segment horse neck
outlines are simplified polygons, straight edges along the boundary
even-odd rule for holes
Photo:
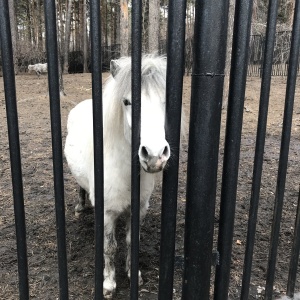
[[[124,130],[123,125],[124,127],[123,113],[122,108],[119,101],[114,94],[112,88],[108,85],[104,91],[103,96],[103,133],[105,142],[104,146],[108,148],[121,146],[122,148],[126,144],[128,144],[124,136]]]

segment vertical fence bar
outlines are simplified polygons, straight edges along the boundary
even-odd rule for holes
[[[10,23],[9,18],[9,13],[8,0],[0,1],[0,39],[2,59],[3,75],[5,94],[7,120],[11,169],[13,193],[15,221],[17,248],[19,287],[19,298],[23,300],[29,299],[28,270],[25,220],[24,201],[22,175],[20,149],[19,133],[17,107],[16,92],[14,69],[13,51],[12,47]]]
[[[214,217],[216,189],[220,127],[222,94],[223,90],[226,47],[226,38],[228,19],[229,1],[219,1],[197,0],[195,6],[194,59],[192,78],[192,86],[189,140],[187,180],[186,222],[185,237],[185,260],[183,284],[182,299],[186,300],[209,299]]]
[[[231,71],[230,74],[230,84],[227,114],[226,136],[225,143],[222,181],[221,202],[218,241],[218,249],[220,256],[220,264],[216,266],[215,286],[214,299],[219,300],[224,300],[228,298],[232,244],[234,224],[234,222],[239,162],[241,137],[243,116],[246,81],[247,76],[248,56],[253,0],[236,0],[235,17],[233,38]]]
[[[178,0],[176,1],[169,1],[168,20],[167,71],[166,94],[166,139],[172,146],[172,162],[164,172],[163,177],[162,209],[161,224],[160,262],[159,287],[158,299],[164,300],[168,299],[172,299],[173,291],[174,265],[177,202],[178,180],[179,155],[180,141],[181,110],[182,104],[182,92],[184,68],[184,50],[185,28],[186,0]]]
[[[57,246],[59,271],[59,279],[60,299],[68,299],[68,278],[67,265],[66,244],[65,221],[64,189],[63,168],[62,144],[61,127],[60,104],[60,91],[59,84],[57,34],[56,12],[55,1],[48,0],[44,4],[46,39],[47,58],[48,68],[48,79],[50,102],[51,128],[52,140],[53,166],[54,178],[55,200],[57,234]]]
[[[95,299],[103,299],[103,261],[104,217],[104,197],[103,160],[103,123],[102,100],[102,69],[101,46],[101,26],[100,1],[96,0],[90,0],[90,14],[91,36],[91,49],[92,71],[92,88],[93,110],[93,122],[94,154],[95,205]]]
[[[138,281],[139,259],[139,238],[140,204],[140,165],[137,153],[138,153],[140,142],[140,127],[141,119],[140,121],[141,107],[141,63],[142,41],[142,1],[138,0],[132,0],[132,35],[131,39],[132,47],[132,123],[132,146],[131,189],[131,264],[131,269],[130,273],[131,289],[130,294],[131,300],[138,300]]]
[[[251,274],[252,262],[256,228],[257,217],[262,171],[264,150],[268,110],[270,90],[273,58],[275,41],[276,27],[278,4],[278,0],[271,0],[269,4],[267,27],[264,57],[262,68],[262,76],[259,111],[257,129],[255,154],[254,163],[252,185],[248,223],[247,237],[245,253],[242,286],[240,300],[248,299]]]
[[[300,243],[300,184],[299,187],[299,194],[298,199],[297,212],[294,229],[294,234],[292,250],[290,262],[289,273],[288,277],[287,292],[287,296],[292,298],[294,294],[294,293],[297,271],[299,257]]]
[[[280,227],[282,212],[284,193],[287,169],[288,156],[291,132],[295,89],[297,77],[297,66],[299,57],[300,41],[300,0],[296,0],[294,14],[294,19],[291,43],[291,48],[290,52],[288,74],[286,92],[285,104],[283,122],[281,144],[277,182],[275,197],[275,202],[270,245],[265,294],[265,300],[271,300],[272,298],[273,286],[275,274],[275,269]]]

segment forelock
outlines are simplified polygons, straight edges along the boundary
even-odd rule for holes
[[[165,57],[150,55],[144,55],[142,58],[141,83],[141,88],[148,94],[150,89],[160,91],[165,89],[166,83],[166,59]],[[120,69],[118,73],[115,77],[116,82],[118,86],[116,92],[119,98],[130,93],[131,91],[131,60],[130,56],[125,58],[119,58],[118,62],[120,66]]]

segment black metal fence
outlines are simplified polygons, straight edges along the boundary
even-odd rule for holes
[[[195,18],[194,51],[188,157],[185,235],[185,244],[182,299],[209,299],[211,295],[211,263],[213,256],[213,241],[221,114],[221,102],[223,91],[226,41],[229,1],[218,1],[198,0],[196,4]],[[234,33],[224,156],[218,243],[217,247],[219,259],[216,269],[214,289],[214,299],[228,299],[232,245],[238,177],[239,158],[248,60],[249,55],[256,62],[257,53],[248,53],[250,38],[251,15],[253,1],[241,0],[236,2]],[[167,139],[172,140],[175,153],[173,161],[163,175],[159,285],[158,299],[172,299],[173,291],[174,256],[177,201],[179,143],[184,56],[185,15],[186,1],[170,1],[169,7],[168,38],[167,55],[168,59],[166,100],[167,104]],[[13,190],[18,261],[20,299],[29,299],[28,270],[26,242],[26,230],[16,94],[8,8],[8,0],[0,1],[0,31],[4,82]],[[64,181],[63,175],[62,150],[55,8],[55,1],[45,1],[45,10],[49,89],[51,118],[54,180],[58,249],[59,299],[68,299],[68,276],[65,226]],[[95,299],[101,299],[103,294],[103,161],[102,116],[100,4],[98,0],[90,0],[91,19],[93,109],[94,115],[94,134],[95,158],[95,249]],[[242,289],[240,299],[248,299],[262,169],[270,85],[274,55],[276,20],[278,4],[276,0],[270,2],[265,48],[259,50],[264,57],[261,71],[262,83],[251,197]],[[289,60],[288,78],[275,201],[265,295],[265,299],[272,299],[277,249],[287,166],[300,40],[300,1],[296,1],[294,22]],[[141,1],[132,1],[132,92],[134,97],[132,140],[133,162],[138,158],[134,155],[139,144],[141,60]],[[131,299],[138,299],[139,199],[139,164],[132,164],[132,228]],[[295,229],[295,237],[287,290],[289,296],[293,296],[299,250],[299,225]],[[298,211],[296,224],[300,224]]]
[[[272,76],[287,76],[288,74],[289,58],[291,46],[292,31],[277,31],[275,35],[275,42],[273,51],[273,55]],[[251,35],[249,49],[249,57],[248,76],[261,76],[262,74],[265,44],[266,44],[266,36],[260,35]],[[299,63],[298,68],[299,70]]]

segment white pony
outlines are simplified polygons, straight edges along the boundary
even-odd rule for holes
[[[126,57],[111,62],[111,75],[105,85],[103,93],[104,175],[104,257],[105,264],[103,289],[105,298],[111,298],[116,288],[114,258],[116,250],[115,228],[117,219],[122,212],[130,210],[131,200],[131,58]],[[148,55],[142,57],[141,129],[141,141],[138,153],[140,163],[142,167],[140,174],[140,219],[144,219],[149,203],[149,199],[154,188],[155,174],[164,168],[171,154],[169,145],[165,138],[165,99],[166,77],[166,58]],[[71,110],[68,119],[68,133],[65,146],[65,155],[71,171],[81,188],[88,192],[90,201],[93,206],[95,202],[94,195],[93,132],[92,109],[92,100],[88,99],[80,103]],[[130,221],[128,218],[126,240],[128,251],[125,269],[130,277]],[[84,204],[83,193],[74,211],[79,212],[84,209]],[[139,271],[139,281],[142,285],[141,273]]]
[[[295,293],[293,297],[294,298],[291,298],[287,296],[283,296],[280,298],[277,299],[280,300],[300,300],[300,292],[296,293]]]
[[[29,65],[28,66],[28,71],[30,72],[35,71],[38,77],[39,78],[42,73],[47,73],[47,63],[41,64],[43,63],[37,63],[39,64]]]

